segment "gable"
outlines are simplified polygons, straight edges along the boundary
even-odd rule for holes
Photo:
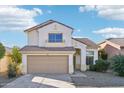
[[[107,40],[99,44],[101,50],[102,49],[105,47],[107,46],[105,45],[109,45],[115,48],[120,49],[120,45],[114,43]]]
[[[98,44],[101,45],[102,45],[107,42],[110,42],[118,46],[123,47],[124,47],[124,38],[111,38],[107,39],[104,41]]]
[[[86,47],[87,47],[87,45],[78,41],[74,39],[72,39],[73,48],[74,47],[80,47],[78,46],[83,47],[81,46]]]
[[[72,30],[73,30],[73,28],[69,26],[64,24],[57,21],[51,20],[49,20],[47,21],[35,26],[25,30],[25,33],[27,31],[31,31],[36,30],[43,27],[47,26],[53,23],[56,23],[61,25]]]
[[[66,33],[72,33],[72,29],[69,28],[60,24],[55,22],[55,23],[52,23],[48,25],[38,29],[38,31],[42,31],[42,32],[51,33],[53,32],[54,33],[54,32],[56,33],[59,32],[59,33],[64,33],[65,31]],[[46,32],[47,31],[47,32]]]
[[[97,49],[98,48],[97,44],[90,40],[91,39],[85,38],[71,38],[77,41],[86,45],[87,45],[87,48],[90,49]]]
[[[124,38],[109,38],[111,39],[106,39],[109,41],[118,45],[122,47],[124,46]]]

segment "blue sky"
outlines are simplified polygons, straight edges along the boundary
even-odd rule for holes
[[[21,47],[27,44],[26,35],[23,31],[23,30],[27,28],[46,21],[50,19],[56,20],[75,28],[75,30],[73,34],[74,37],[87,37],[95,42],[99,42],[105,39],[106,38],[114,37],[115,38],[120,37],[124,37],[124,17],[123,19],[124,13],[124,6],[70,6],[47,6],[41,5],[43,6],[1,6],[0,9],[0,42],[1,42],[6,46],[7,46],[11,47],[15,45]]]

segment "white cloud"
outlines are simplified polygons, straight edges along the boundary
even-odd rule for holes
[[[14,44],[15,43],[10,43],[3,41],[0,42],[6,47],[8,47],[13,48],[11,47],[18,45],[16,43]]]
[[[84,6],[80,6],[79,8],[79,12],[85,12],[86,11]]]
[[[42,10],[38,8],[33,8],[33,10],[40,14],[43,14]]]
[[[50,10],[48,10],[47,13],[50,14],[53,12]]]
[[[90,6],[80,6],[79,9],[80,12],[90,11],[97,11],[98,16],[104,17],[109,19],[118,20],[124,20],[124,6],[122,5],[95,5],[97,6],[93,5],[95,6],[91,5],[93,6],[88,5]],[[81,10],[82,8],[82,11]]]
[[[87,5],[85,6],[80,6],[79,9],[80,12],[90,11],[95,9],[95,5]]]
[[[77,28],[77,32],[80,32],[82,30],[78,29]]]
[[[124,38],[124,28],[103,28],[105,29],[96,30],[98,31],[93,31],[93,33],[99,34],[106,38],[119,38],[117,37],[121,38],[120,37]]]
[[[34,19],[34,17],[39,16],[37,15],[41,15],[43,14],[42,10],[38,9],[40,8],[35,8],[30,10],[15,6],[0,6],[0,31],[22,31],[27,28],[33,26],[37,24]]]

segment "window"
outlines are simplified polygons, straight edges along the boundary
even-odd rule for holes
[[[86,54],[86,65],[90,65],[93,64],[94,60],[94,51],[87,51]]]
[[[86,65],[90,65],[93,64],[94,58],[93,56],[86,56]]]
[[[62,42],[62,33],[57,34],[59,33],[50,33],[49,36],[49,42]]]
[[[93,56],[94,55],[94,51],[88,51],[87,50],[86,55],[90,55]]]

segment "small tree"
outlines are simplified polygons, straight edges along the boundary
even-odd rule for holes
[[[20,74],[20,65],[22,62],[22,56],[20,52],[18,47],[14,46],[12,50],[12,52],[11,56],[12,62],[9,64],[8,69],[8,77],[11,77],[9,78],[13,77],[18,76],[16,75]]]
[[[14,46],[12,50],[12,60],[16,65],[20,65],[22,62],[22,56],[20,52],[18,47]]]
[[[98,51],[98,55],[100,59],[101,57],[103,60],[107,60],[108,56],[104,49],[102,49]]]
[[[5,53],[5,48],[1,42],[0,45],[0,59],[2,59],[4,57]]]

